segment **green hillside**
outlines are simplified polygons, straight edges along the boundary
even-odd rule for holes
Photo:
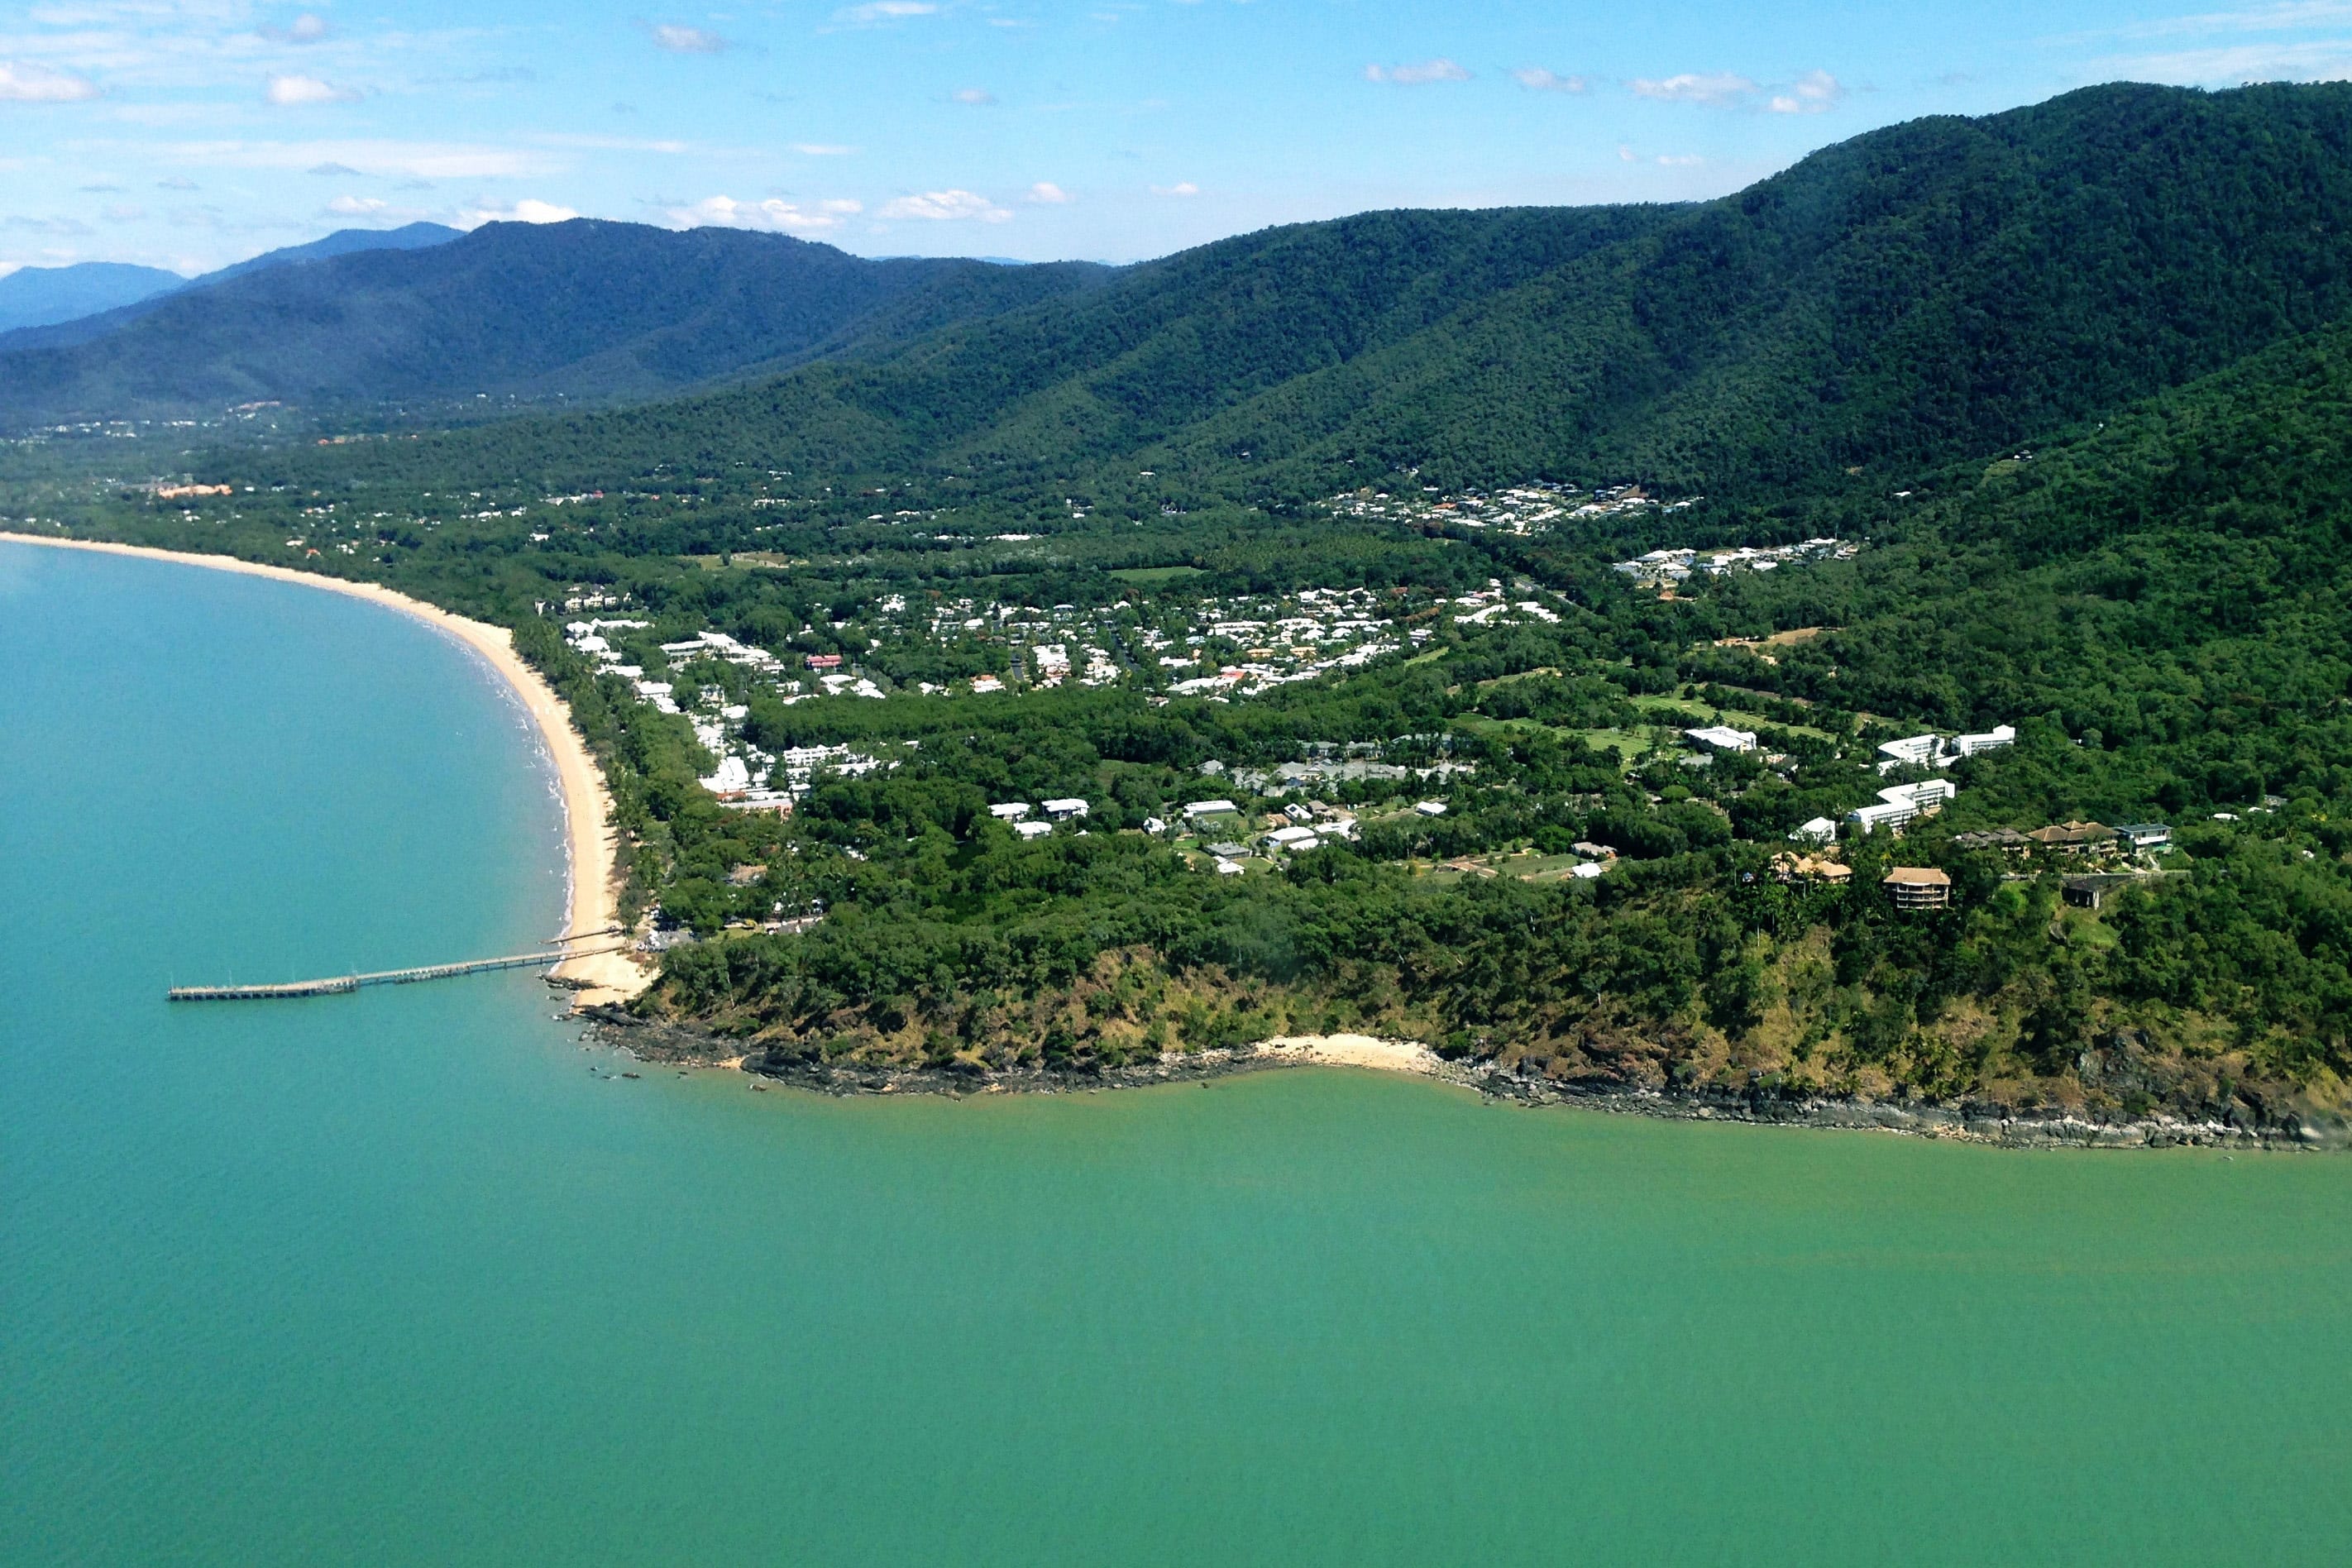
[[[1931,119],[1854,138],[1734,196],[1692,207],[1389,214],[1266,231],[1126,270],[1101,288],[967,321],[897,346],[826,360],[768,384],[671,404],[480,434],[426,461],[567,482],[611,482],[668,463],[708,469],[730,463],[1074,481],[1150,466],[1249,500],[1298,500],[1411,466],[1439,486],[1550,477],[1593,482],[1637,480],[1748,502],[1828,491],[1853,478],[1880,491],[1920,468],[2003,447],[2210,372],[2352,309],[2352,87],[2336,84],[2213,93],[2137,86],[2102,87],[1984,120]]]
[[[868,704],[792,712],[793,744],[901,735],[921,742],[889,778],[819,791],[795,829],[794,894],[823,893],[836,911],[812,936],[709,943],[676,953],[652,1012],[718,1022],[791,1067],[825,1060],[1121,1060],[1161,1039],[1213,1045],[1286,1026],[1405,1032],[1564,1086],[1654,1085],[1727,1097],[1830,1092],[2267,1121],[2342,1102],[2352,1062],[2352,327],[2278,346],[2036,455],[1956,469],[1853,563],[1725,577],[1664,602],[1600,579],[1561,624],[1448,637],[1422,658],[1237,707],[1144,707],[1105,697],[908,712],[882,731]],[[1009,790],[1088,795],[1108,818],[1218,788],[1189,774],[1201,758],[1265,763],[1296,755],[1299,739],[1389,742],[1403,734],[1480,770],[1437,824],[1407,816],[1265,877],[1205,878],[1145,842],[1068,838],[1016,847],[978,808]],[[1929,724],[1972,729],[2008,721],[2019,744],[1959,764],[1958,800],[1904,836],[1848,843],[1850,888],[1786,888],[1767,867],[1793,825],[1872,798],[1871,741]],[[1697,772],[1661,757],[1628,775],[1555,724],[1591,724],[1664,677],[1696,704],[1754,711],[1788,766],[1726,757]],[[2086,862],[1980,847],[1968,835],[2084,819],[2180,824],[2170,874],[2116,888],[2099,912],[2063,907],[2059,883]],[[1579,837],[1617,845],[1626,858],[1593,886],[1412,875],[1410,858],[1495,855]],[[1898,915],[1874,885],[1889,864],[1944,868],[1955,887],[1950,911]],[[1723,640],[1827,625],[1769,659]],[[709,870],[747,850],[714,824]],[[860,845],[868,863],[824,858]]]

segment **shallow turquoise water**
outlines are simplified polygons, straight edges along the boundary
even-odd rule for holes
[[[0,900],[15,936],[0,982],[0,1562],[89,1563],[2338,1563],[2352,1518],[2352,1160],[2001,1153],[1864,1135],[1674,1125],[1489,1107],[1454,1091],[1360,1073],[1295,1073],[1141,1093],[1025,1100],[845,1102],[750,1091],[732,1075],[604,1079],[528,973],[249,1007],[166,1007],[173,980],[285,977],[512,950],[554,931],[562,891],[553,805],[521,717],[461,649],[384,611],[297,588],[180,568],[0,545]]]

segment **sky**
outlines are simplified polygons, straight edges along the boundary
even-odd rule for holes
[[[1681,200],[1722,195],[1869,128],[1931,114],[1990,112],[2116,79],[2208,87],[2352,77],[2352,0],[2298,0],[2213,11],[2084,0],[1958,0],[1936,5],[1485,0],[901,0],[698,6],[597,0],[0,0],[0,271],[103,258],[196,272],[344,227],[591,216],[678,226],[719,223],[822,240],[859,254],[1135,260],[1268,226],[1384,207]]]

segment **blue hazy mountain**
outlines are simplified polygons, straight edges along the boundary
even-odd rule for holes
[[[182,288],[189,281],[177,273],[159,268],[112,262],[89,262],[52,268],[26,267],[0,279],[0,332],[69,321],[135,303]]]

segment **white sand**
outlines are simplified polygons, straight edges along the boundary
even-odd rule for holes
[[[1261,1042],[1255,1048],[1260,1055],[1280,1057],[1312,1065],[1347,1066],[1426,1075],[1437,1074],[1442,1061],[1427,1046],[1415,1042],[1348,1034],[1323,1036],[1281,1037]]]
[[[413,616],[461,642],[484,659],[509,688],[530,715],[554,763],[566,817],[570,889],[567,934],[604,932],[617,923],[617,837],[611,825],[612,805],[600,771],[562,702],[542,678],[516,654],[509,630],[467,619],[383,587],[222,556],[0,531],[0,541],[142,557],[266,577],[364,599]],[[556,976],[583,983],[576,1005],[625,1000],[645,989],[651,977],[625,950],[610,949],[609,937],[590,944],[604,949],[568,960],[555,970]]]

